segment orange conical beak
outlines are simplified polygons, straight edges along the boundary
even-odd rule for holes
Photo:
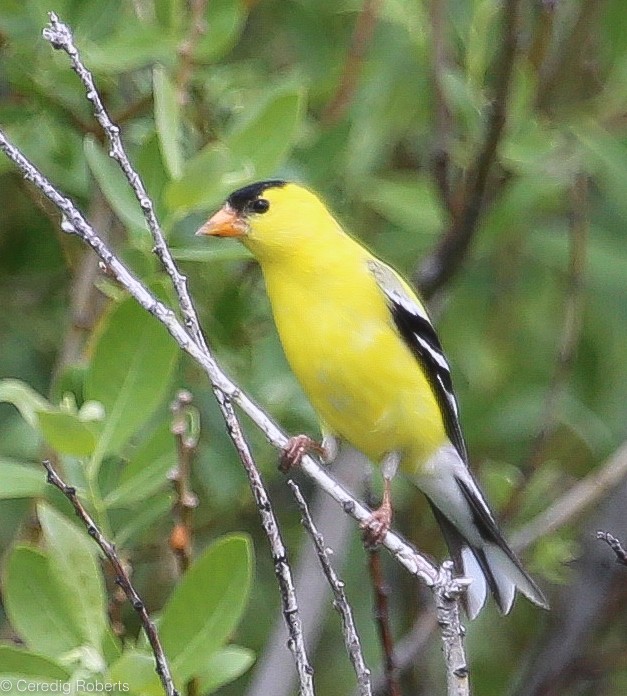
[[[208,221],[197,230],[196,235],[201,236],[205,235],[223,237],[240,237],[246,235],[250,229],[245,219],[226,203],[222,208],[215,213]]]

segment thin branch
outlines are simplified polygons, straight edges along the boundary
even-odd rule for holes
[[[287,480],[301,512],[303,525],[311,537],[324,574],[335,598],[334,607],[340,615],[345,644],[357,678],[358,686],[358,695],[363,696],[372,696],[370,672],[365,663],[360,641],[354,621],[351,607],[348,602],[344,588],[344,583],[338,577],[330,562],[323,538],[314,523],[307,504],[301,493],[299,487],[291,480]]]
[[[541,67],[535,105],[539,110],[547,110],[550,106],[552,98],[562,85],[580,85],[586,76],[585,71],[581,69],[586,63],[586,53],[585,49],[593,35],[589,28],[596,26],[599,13],[603,10],[604,3],[597,0],[583,0],[577,4],[572,4],[573,11],[578,13],[570,31],[559,44],[555,46],[552,56],[548,56],[544,61]],[[545,9],[554,10],[550,3],[545,3]]]
[[[275,515],[261,478],[230,402],[227,397],[222,397],[221,407],[225,416],[227,429],[232,438],[249,479],[249,484],[261,517],[262,524],[270,543],[275,572],[280,587],[283,612],[290,636],[288,646],[294,656],[299,677],[301,696],[313,696],[313,670],[309,662],[304,643],[302,627],[291,570],[288,562],[287,551],[284,545]]]
[[[176,492],[176,500],[173,511],[175,519],[175,525],[170,536],[170,546],[177,557],[180,573],[182,574],[191,566],[192,552],[193,526],[192,522],[193,512],[198,505],[198,498],[190,488],[191,468],[191,463],[197,449],[199,434],[199,429],[194,423],[196,411],[192,404],[193,397],[190,392],[180,389],[170,407],[172,414],[171,431],[176,440],[177,450],[177,466],[170,476]]]
[[[87,512],[77,497],[75,488],[67,485],[60,477],[49,460],[44,460],[43,465],[47,472],[47,481],[61,491],[73,506],[77,515],[85,525],[88,533],[96,542],[113,567],[116,574],[116,581],[125,594],[134,609],[138,615],[152,649],[156,665],[156,670],[167,696],[179,696],[179,692],[175,688],[168,663],[155,625],[150,618],[142,600],[134,588],[129,576],[114,547],[103,535],[91,517]]]
[[[257,662],[255,670],[246,688],[246,696],[290,696],[294,693],[297,676],[290,662],[291,655],[285,655],[286,631],[282,614],[276,619]],[[315,652],[324,628],[320,620],[328,601],[327,582],[323,574],[318,572],[319,562],[314,546],[304,542],[300,546],[298,558],[294,568],[295,583],[300,595],[308,599],[300,606],[306,644],[311,652]],[[327,547],[333,549],[333,558],[337,568],[345,562],[351,537],[355,530],[353,522],[322,488],[314,486],[312,492],[312,513],[318,529],[323,533]],[[369,466],[365,456],[343,443],[333,464],[334,477],[340,480],[350,490],[360,492],[364,469]],[[281,674],[281,680],[277,683],[276,674]]]
[[[380,0],[365,0],[357,17],[351,42],[344,66],[342,75],[336,92],[324,110],[321,117],[322,123],[328,126],[334,125],[343,117],[355,95],[365,55],[378,21],[378,8]]]
[[[397,641],[395,648],[395,661],[398,672],[402,674],[407,670],[414,667],[418,657],[425,648],[433,632],[437,627],[436,613],[430,609],[420,614],[409,631]],[[373,688],[376,695],[385,694],[386,680],[386,675],[382,672],[373,677]]]
[[[86,97],[93,107],[94,116],[103,129],[107,138],[111,144],[110,155],[120,166],[140,205],[155,245],[153,250],[171,278],[179,299],[183,316],[188,329],[197,343],[203,344],[202,333],[187,290],[187,278],[180,273],[173,260],[154,210],[154,205],[147,192],[139,175],[132,166],[125,151],[120,135],[120,128],[111,121],[93,81],[93,76],[81,61],[79,53],[74,43],[70,28],[59,20],[55,12],[49,13],[50,24],[43,30],[43,37],[50,42],[54,48],[65,51],[70,58],[72,70],[78,75],[86,90]]]
[[[394,645],[390,623],[388,600],[389,589],[386,583],[381,566],[381,557],[378,548],[366,549],[369,570],[374,596],[374,614],[383,656],[383,668],[388,696],[397,696],[401,694],[395,657]]]
[[[484,141],[475,161],[467,173],[459,212],[455,214],[450,228],[439,241],[435,248],[423,261],[418,271],[416,281],[423,295],[428,299],[451,278],[463,262],[477,229],[477,224],[486,193],[489,176],[506,120],[508,97],[518,43],[519,8],[521,0],[503,0],[503,25],[502,50],[495,62],[497,66],[496,86],[486,129]]]
[[[445,561],[442,565],[440,571],[442,577],[435,592],[437,617],[447,669],[447,692],[449,696],[470,696],[469,669],[465,656],[464,645],[464,629],[460,619],[459,599],[459,590],[452,593],[445,589],[453,577],[454,567],[452,561]]]
[[[519,530],[513,534],[510,540],[513,549],[520,551],[531,545],[540,538],[549,534],[568,523],[596,503],[621,482],[627,475],[627,442],[617,449],[604,465],[593,472],[577,483],[555,502],[552,506],[541,513]]]
[[[610,547],[615,554],[617,563],[627,566],[627,551],[618,539],[608,532],[598,531],[597,534],[597,538],[605,541]]]

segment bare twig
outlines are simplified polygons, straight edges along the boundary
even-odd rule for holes
[[[283,615],[276,619],[257,662],[255,670],[246,688],[246,696],[290,696],[294,693],[297,676],[293,667],[288,661],[291,655],[286,655],[285,646],[287,636]],[[300,595],[308,599],[300,607],[304,631],[304,637],[309,650],[314,652],[322,636],[324,625],[320,618],[328,604],[328,584],[323,574],[318,572],[319,562],[314,546],[305,542],[301,544],[294,571],[295,583]],[[345,562],[351,538],[355,531],[355,526],[339,505],[320,487],[314,486],[312,492],[312,516],[325,539],[326,545],[333,550],[333,559],[337,569]],[[333,464],[334,475],[351,491],[360,491],[363,479],[363,471],[370,465],[362,454],[343,443]],[[276,674],[281,674],[281,680],[277,682]]]
[[[437,627],[436,613],[430,608],[429,610],[421,613],[410,630],[398,640],[395,646],[395,664],[400,675],[410,668],[414,667],[418,656],[424,649],[433,632]],[[385,694],[386,680],[386,675],[382,672],[373,676],[373,687],[375,694]]]
[[[190,488],[191,463],[197,449],[199,432],[199,428],[189,421],[194,420],[195,410],[192,404],[192,396],[187,390],[180,390],[170,407],[172,414],[171,431],[176,440],[177,450],[177,465],[170,475],[174,485],[177,496],[174,508],[175,525],[170,536],[170,545],[177,558],[181,575],[189,568],[192,560],[192,549],[193,527],[192,522],[193,510],[198,506],[198,498]]]
[[[556,92],[564,85],[579,85],[585,83],[586,71],[589,67],[582,68],[586,63],[586,47],[589,43],[591,36],[590,27],[596,26],[599,13],[603,11],[604,3],[594,0],[582,0],[582,2],[572,5],[572,11],[577,13],[571,29],[554,48],[552,55],[546,56],[540,70],[536,100],[536,107],[542,110],[547,110]],[[546,10],[554,10],[550,3],[545,3]],[[575,74],[577,79],[572,79]]]
[[[242,433],[231,403],[227,398],[223,397],[222,409],[226,416],[226,424],[248,476],[249,484],[257,505],[261,518],[262,524],[270,543],[275,572],[279,583],[284,617],[288,627],[290,638],[288,645],[294,656],[299,676],[301,696],[313,696],[313,670],[308,660],[304,643],[302,627],[291,571],[288,561],[287,554],[271,504],[247,443]]]
[[[380,553],[377,548],[366,549],[371,582],[374,594],[374,614],[383,656],[383,668],[388,696],[400,696],[401,692],[395,660],[394,643],[390,623],[388,603],[388,596],[389,590],[382,571]]]
[[[363,696],[372,696],[370,677],[370,672],[365,663],[360,641],[353,618],[352,610],[348,602],[344,588],[344,584],[338,577],[330,562],[323,538],[314,523],[307,504],[301,493],[299,487],[291,480],[287,480],[301,512],[303,525],[310,535],[314,544],[322,569],[335,598],[334,607],[340,614],[345,644],[358,681],[358,695]]]
[[[598,501],[623,480],[627,474],[627,442],[620,446],[605,464],[587,476],[576,484],[554,503],[551,507],[541,513],[510,537],[512,548],[519,551],[526,548],[542,537],[549,534],[571,521]]]
[[[477,224],[486,193],[489,176],[506,120],[508,97],[518,43],[518,28],[520,0],[503,0],[503,27],[502,50],[496,61],[498,70],[494,94],[483,143],[474,163],[469,169],[466,176],[460,211],[454,214],[453,221],[449,229],[441,238],[434,249],[423,261],[418,271],[416,281],[422,293],[426,298],[430,297],[451,278],[463,262],[477,228]]]
[[[152,649],[156,665],[156,670],[167,696],[180,696],[174,685],[169,666],[155,625],[150,618],[143,602],[132,585],[130,578],[113,545],[103,535],[91,517],[87,512],[77,497],[75,488],[67,485],[60,477],[49,460],[44,460],[43,465],[47,472],[47,481],[60,490],[71,503],[77,515],[85,525],[88,533],[95,541],[114,568],[117,582],[138,615]]]
[[[616,560],[619,564],[627,566],[627,551],[618,539],[608,532],[598,531],[597,534],[597,538],[605,541],[616,555]]]
[[[364,57],[377,24],[379,0],[365,0],[357,17],[351,42],[338,88],[336,92],[324,110],[321,119],[324,124],[332,125],[341,120],[349,106],[356,91]]]
[[[139,175],[132,166],[125,151],[120,135],[120,128],[111,121],[93,81],[93,76],[81,61],[78,50],[75,46],[70,28],[59,20],[55,12],[49,13],[50,24],[43,30],[43,35],[56,49],[65,51],[70,58],[72,68],[78,76],[86,89],[86,97],[93,107],[94,116],[103,129],[107,138],[111,144],[110,156],[118,163],[136,196],[154,241],[154,251],[172,280],[181,306],[181,310],[187,327],[195,341],[202,345],[203,340],[198,321],[187,290],[187,278],[180,273],[174,262],[155,214],[154,205],[147,192]]]
[[[467,664],[463,645],[464,631],[459,614],[459,604],[458,599],[461,588],[451,591],[444,588],[449,587],[449,580],[453,578],[453,562],[445,561],[442,565],[440,571],[443,577],[435,593],[436,597],[436,607],[445,660],[447,667],[447,692],[449,696],[469,696],[470,692],[469,679],[469,669]]]

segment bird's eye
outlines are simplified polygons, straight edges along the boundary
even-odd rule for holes
[[[268,211],[270,204],[268,200],[263,198],[259,198],[252,201],[250,207],[252,212],[259,214],[262,214]]]

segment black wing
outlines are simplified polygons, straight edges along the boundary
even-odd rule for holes
[[[450,368],[437,335],[426,311],[418,299],[409,291],[391,268],[380,261],[372,260],[368,262],[369,268],[384,295],[394,323],[399,333],[418,361],[425,374],[436,397],[441,411],[447,436],[456,448],[464,462],[468,462],[467,451],[459,420],[459,409],[452,382]]]

